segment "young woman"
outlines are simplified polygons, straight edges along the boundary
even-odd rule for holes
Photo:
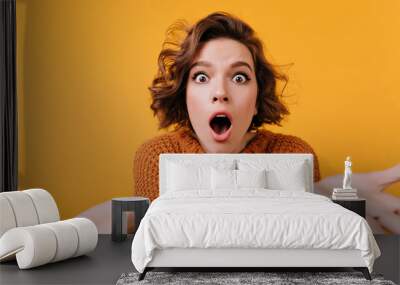
[[[149,140],[138,149],[134,161],[135,194],[148,197],[152,200],[158,197],[158,158],[160,153],[310,153],[314,154],[314,172],[315,182],[320,179],[318,160],[311,146],[298,137],[274,133],[261,127],[266,124],[279,124],[289,112],[277,91],[277,82],[281,80],[286,83],[286,77],[278,73],[264,55],[262,43],[256,36],[252,28],[240,19],[226,13],[212,13],[186,30],[187,34],[181,43],[167,39],[165,43],[173,46],[163,48],[159,56],[159,70],[150,88],[153,101],[150,107],[158,118],[160,128],[175,127],[173,131]],[[175,26],[168,34],[176,34]]]

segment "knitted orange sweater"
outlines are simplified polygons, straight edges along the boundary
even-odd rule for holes
[[[159,154],[164,153],[204,153],[203,149],[198,141],[192,134],[190,130],[181,128],[179,130],[164,134],[151,139],[140,146],[135,155],[134,160],[134,165],[133,169],[135,190],[135,195],[140,196],[147,197],[153,200],[159,196],[159,175],[158,170],[159,158]],[[312,153],[314,156],[314,181],[318,181],[320,178],[318,159],[310,145],[298,137],[271,132],[266,130],[260,129],[254,137],[246,146],[241,153]]]

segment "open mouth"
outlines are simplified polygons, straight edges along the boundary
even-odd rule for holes
[[[210,122],[210,126],[213,130],[214,132],[218,134],[222,134],[226,132],[230,127],[231,126],[231,122],[229,118],[226,115],[222,114],[218,114],[220,115],[216,115]]]
[[[226,140],[229,138],[231,131],[232,122],[231,117],[228,113],[220,113],[214,114],[209,124],[211,129],[212,129],[212,134],[215,140],[221,142]]]

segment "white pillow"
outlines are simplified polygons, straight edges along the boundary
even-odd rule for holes
[[[213,167],[211,169],[211,189],[213,190],[222,189],[226,189],[235,190],[236,188],[236,170],[226,169],[217,169]]]
[[[262,170],[236,170],[236,174],[237,178],[236,179],[238,188],[267,188],[267,178],[266,173],[267,173],[265,169],[260,169]]]
[[[211,186],[212,190],[225,189],[233,190],[237,190],[241,188],[266,188],[266,173],[265,169],[259,170],[249,170],[251,171],[241,170],[219,169],[211,168]]]
[[[304,168],[300,166],[294,169],[276,170],[278,169],[269,170],[267,173],[268,188],[275,190],[285,190],[302,191],[306,191],[307,187],[307,181]]]
[[[168,167],[168,172],[167,187],[168,191],[180,191],[192,189],[205,189],[210,188],[210,181],[209,177],[210,167],[199,167],[195,166],[187,167],[183,165],[174,163],[170,163]]]
[[[238,161],[238,166],[239,170],[259,170],[266,169],[266,174],[267,187],[265,188],[276,190],[282,190],[305,191],[310,188],[308,178],[308,167],[305,160],[295,160],[282,159],[278,160],[272,160],[268,161],[258,160],[245,161],[241,160]]]
[[[197,189],[198,190],[211,190],[211,168],[222,169],[234,169],[236,161],[232,160],[207,161],[181,160],[173,160],[167,162],[167,191],[180,191]]]

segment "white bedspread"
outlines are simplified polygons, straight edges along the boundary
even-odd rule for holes
[[[154,200],[142,221],[137,231],[132,244],[132,261],[136,269],[141,273],[152,258],[154,249],[176,248],[274,248],[359,249],[370,273],[375,259],[381,255],[368,223],[358,215],[334,203],[326,197],[306,192],[252,189],[230,192],[219,191],[218,197],[204,192],[200,194],[196,191],[185,191],[168,193]]]

